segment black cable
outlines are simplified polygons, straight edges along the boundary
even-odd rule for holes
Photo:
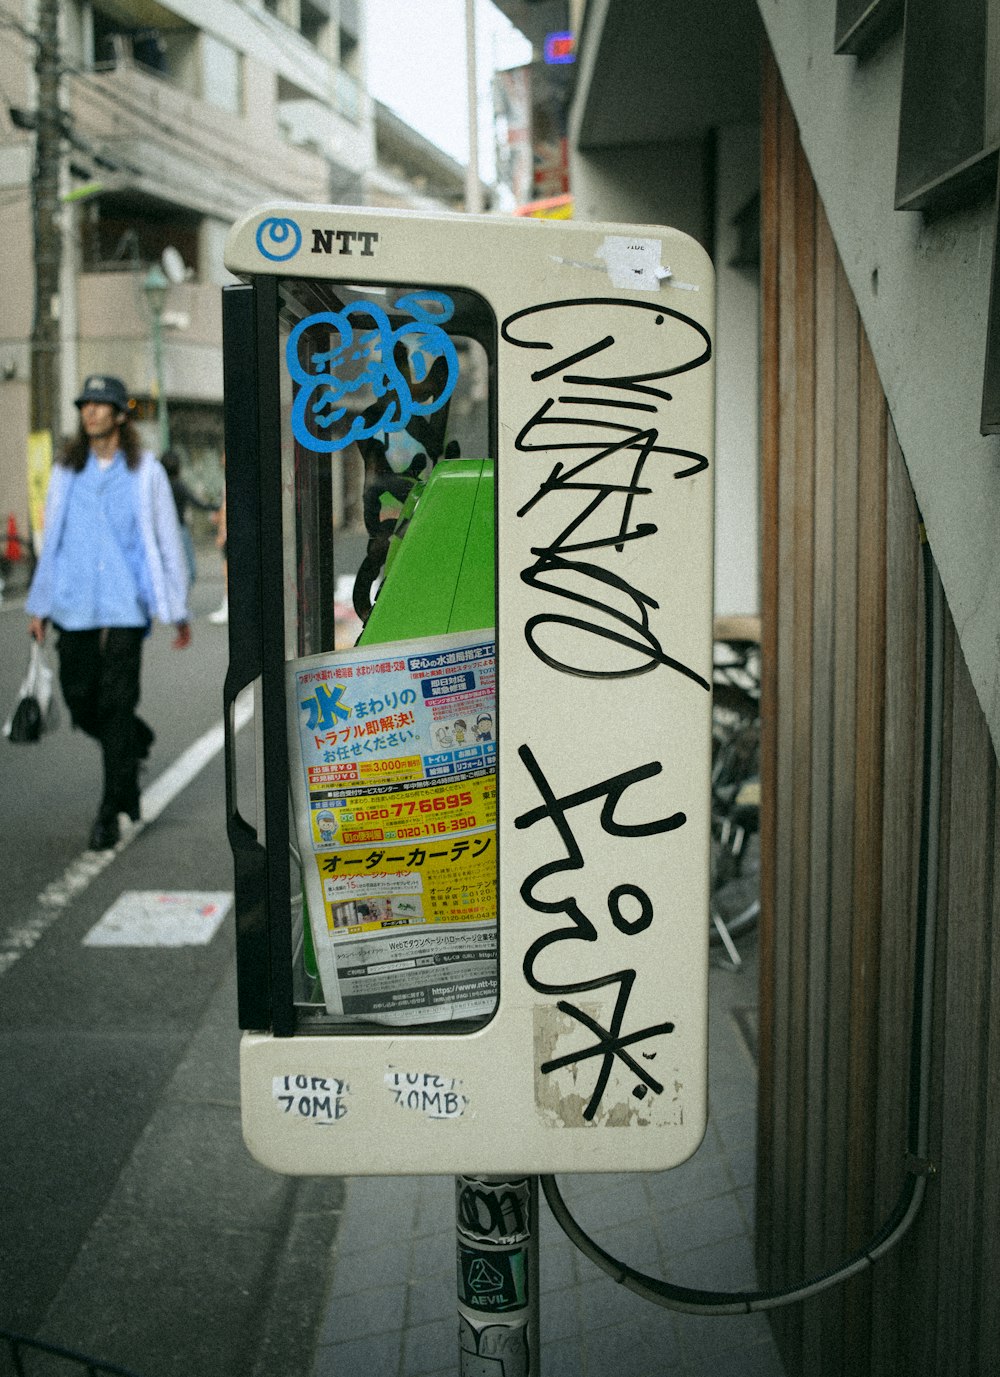
[[[868,1269],[884,1252],[888,1251],[909,1227],[923,1198],[924,1178],[915,1174],[915,1168],[908,1166],[909,1173],[892,1212],[875,1236],[836,1266],[807,1279],[780,1289],[733,1292],[689,1288],[645,1274],[609,1254],[590,1238],[571,1214],[552,1176],[542,1176],[540,1180],[546,1200],[557,1222],[581,1251],[616,1281],[643,1298],[667,1308],[698,1314],[736,1315],[777,1308],[805,1300]]]
[[[643,1298],[667,1308],[698,1314],[735,1315],[777,1308],[808,1299],[868,1269],[901,1240],[917,1216],[925,1192],[927,1176],[933,1169],[926,1159],[937,852],[940,793],[940,698],[943,657],[943,634],[931,554],[921,520],[925,635],[922,787],[917,906],[918,924],[915,944],[908,1095],[906,1178],[891,1212],[873,1236],[839,1264],[802,1281],[776,1290],[716,1291],[689,1288],[649,1276],[608,1253],[588,1235],[569,1210],[553,1176],[540,1177],[544,1196],[557,1222],[571,1240],[590,1260],[628,1289]]]

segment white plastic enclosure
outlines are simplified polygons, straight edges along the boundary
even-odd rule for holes
[[[656,1170],[678,1165],[698,1147],[706,1122],[713,536],[714,292],[712,265],[697,242],[670,228],[284,205],[262,207],[233,227],[226,266],[249,284],[269,276],[367,284],[403,283],[479,293],[496,317],[496,487],[499,1002],[493,1017],[471,1034],[441,1026],[354,1027],[285,1036],[246,1031],[241,1050],[243,1126],[251,1153],[277,1171],[301,1174],[508,1173]],[[261,464],[284,460],[262,451]]]

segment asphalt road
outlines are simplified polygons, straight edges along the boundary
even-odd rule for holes
[[[340,1201],[339,1183],[275,1177],[250,1159],[240,1138],[232,913],[205,945],[89,946],[84,940],[117,900],[134,894],[232,893],[232,865],[225,833],[223,755],[218,751],[116,853],[84,854],[99,799],[99,760],[95,744],[70,728],[65,712],[59,730],[36,745],[0,746],[0,1327],[89,1353],[148,1377],[247,1377],[300,1371],[310,1353]],[[221,596],[221,571],[211,550],[192,596],[194,635],[190,648],[174,652],[168,631],[159,627],[145,647],[142,712],[157,732],[144,785],[147,799],[190,747],[219,725],[228,633],[205,619]],[[0,610],[0,712],[7,717],[27,658],[26,620],[18,599],[8,599]],[[253,770],[251,730],[239,736],[242,772]]]

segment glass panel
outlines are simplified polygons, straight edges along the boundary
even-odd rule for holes
[[[493,494],[495,321],[485,301],[469,290],[286,279],[278,287],[285,622],[294,870],[302,886],[293,903],[296,1000],[300,1022],[480,1027],[496,1008],[496,742]]]

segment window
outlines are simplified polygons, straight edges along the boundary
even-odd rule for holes
[[[491,388],[496,327],[490,306],[472,290],[284,278],[278,282],[284,524],[286,676],[294,688],[289,733],[295,841],[291,906],[302,963],[293,972],[298,1018],[312,1026],[333,1022],[482,1024],[493,1014],[497,993],[495,830],[496,770],[494,508],[495,421]],[[347,466],[363,471],[362,509],[368,541],[366,550],[335,515]],[[345,257],[370,255],[378,233],[329,233],[326,250]],[[416,959],[398,960],[401,941]]]
[[[985,0],[907,0],[896,195],[896,209],[921,209],[951,205],[980,194],[995,178],[996,152],[1000,136],[1000,108],[995,96],[998,74],[995,35],[991,44],[989,8],[997,9],[996,0],[989,6]]]
[[[329,6],[320,5],[313,3],[309,0],[302,0],[300,16],[300,33],[310,44],[317,48],[322,48],[329,25]]]
[[[93,11],[93,62],[95,66],[114,66],[121,56],[131,57],[138,64],[150,70],[167,73],[167,54],[161,31],[154,27],[143,27],[128,24],[95,7]]]
[[[186,214],[177,207],[142,195],[124,192],[105,194],[87,203],[82,232],[83,271],[87,272],[138,271],[157,261],[167,245],[177,249],[187,267],[198,268],[199,217],[193,213]]]

